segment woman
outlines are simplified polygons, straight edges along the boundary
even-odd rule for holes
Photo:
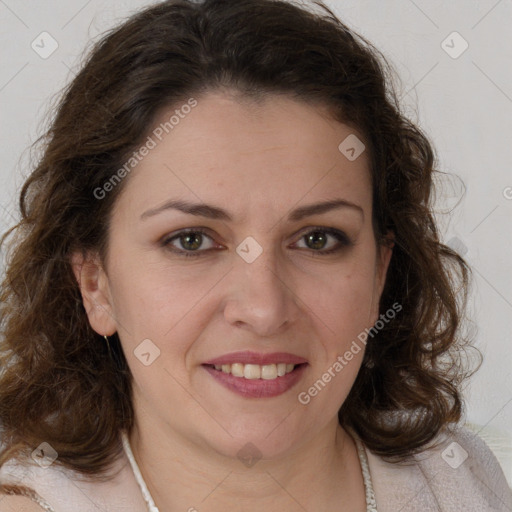
[[[281,1],[174,0],[143,10],[100,41],[66,92],[47,138],[45,154],[20,193],[22,220],[17,227],[2,292],[4,334],[0,410],[4,441],[0,510],[216,511],[234,508],[248,510],[394,511],[399,510],[511,510],[512,497],[497,461],[484,443],[459,426],[463,411],[459,387],[472,368],[460,357],[468,343],[459,335],[469,271],[462,258],[439,241],[430,206],[434,157],[425,135],[403,117],[385,78],[382,57],[322,6],[315,12]]]

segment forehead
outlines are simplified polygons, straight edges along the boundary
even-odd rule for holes
[[[371,183],[367,155],[362,142],[362,137],[356,130],[329,117],[325,109],[283,96],[269,96],[258,102],[233,97],[225,93],[209,93],[196,99],[195,107],[181,109],[179,104],[160,112],[145,141],[151,148],[131,172],[121,199],[134,212],[154,207],[172,198],[184,198],[216,204],[231,211],[241,219],[244,215],[288,209],[298,204],[341,197],[352,202],[358,202],[366,210],[371,208]]]

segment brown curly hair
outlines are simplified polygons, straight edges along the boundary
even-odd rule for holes
[[[426,446],[443,427],[460,420],[463,410],[459,384],[472,372],[462,355],[469,342],[460,333],[468,289],[469,268],[459,254],[441,243],[432,210],[435,156],[427,137],[402,114],[392,83],[392,71],[381,53],[337,19],[329,9],[316,1],[309,10],[282,0],[168,0],[142,10],[97,42],[84,66],[64,92],[51,125],[43,139],[44,153],[22,188],[20,199],[21,221],[1,239],[10,249],[1,295],[1,341],[0,416],[4,444],[0,464],[47,441],[60,454],[56,462],[87,475],[102,476],[120,453],[120,430],[130,431],[134,422],[131,389],[131,375],[116,334],[109,342],[114,355],[109,358],[104,340],[90,327],[70,261],[73,252],[95,250],[105,257],[110,213],[128,177],[99,201],[93,192],[103,185],[141,143],[160,110],[223,87],[251,96],[284,94],[304,102],[326,105],[335,120],[357,127],[367,143],[373,187],[374,230],[377,242],[384,243],[386,233],[393,232],[395,245],[379,310],[386,311],[398,302],[403,311],[368,341],[363,364],[349,395],[338,413],[341,425],[354,429],[371,451],[391,459],[402,459]]]

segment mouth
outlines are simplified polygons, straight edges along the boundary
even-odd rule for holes
[[[280,395],[288,391],[298,383],[308,365],[305,359],[289,354],[259,354],[247,352],[229,355],[206,362],[202,366],[215,381],[231,391],[246,398],[268,398]]]

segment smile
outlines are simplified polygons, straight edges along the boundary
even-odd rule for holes
[[[309,365],[306,359],[292,354],[284,353],[263,354],[249,351],[245,351],[225,355],[205,362],[201,366],[213,379],[218,384],[236,394],[245,398],[267,398],[274,397],[284,394],[297,384],[302,378],[306,369]]]

